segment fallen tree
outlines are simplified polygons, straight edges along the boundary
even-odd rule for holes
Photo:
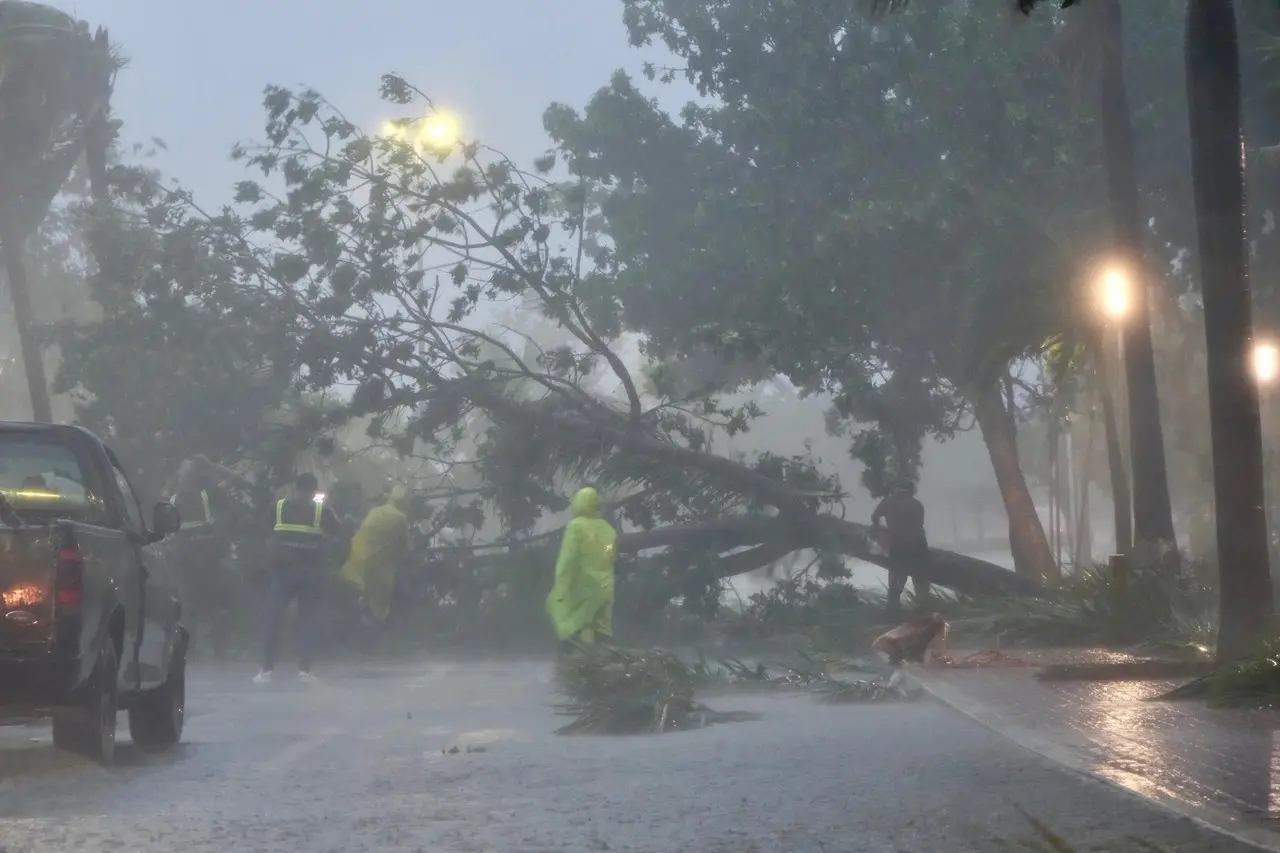
[[[422,117],[394,122],[381,138],[368,137],[313,93],[268,90],[266,143],[235,152],[284,190],[246,180],[237,187],[238,208],[207,216],[188,195],[155,189],[146,216],[170,237],[145,271],[148,284],[189,300],[208,298],[209,278],[186,274],[193,240],[233,269],[217,286],[242,288],[251,297],[217,304],[254,306],[252,315],[225,319],[269,326],[291,347],[290,367],[298,388],[318,393],[354,386],[327,418],[333,427],[364,419],[371,439],[430,462],[467,497],[472,538],[495,513],[504,532],[488,545],[465,544],[446,550],[472,569],[551,559],[557,531],[533,535],[547,514],[564,510],[573,484],[593,482],[611,499],[623,551],[637,556],[640,569],[665,572],[676,595],[682,569],[708,562],[716,579],[750,572],[805,548],[884,564],[870,548],[867,527],[841,518],[845,496],[838,481],[808,458],[762,454],[753,459],[733,459],[710,450],[714,439],[743,432],[760,412],[754,405],[726,406],[710,390],[678,396],[658,387],[646,395],[617,351],[622,325],[611,285],[622,272],[593,228],[589,201],[580,190],[518,169],[509,160],[470,143],[436,150],[417,140]],[[958,554],[934,550],[932,570],[936,583],[967,593],[1036,594],[1039,586],[995,565]],[[552,346],[478,316],[510,301],[554,324],[568,342]],[[383,95],[402,104],[417,94],[399,78],[387,77]]]
[[[828,549],[887,569],[886,556],[872,550],[868,538],[870,527],[820,514],[795,527],[779,516],[740,516],[687,524],[621,532],[618,542],[619,554],[639,556],[648,551],[674,549],[698,549],[719,555],[714,563],[718,579],[728,579],[756,571],[782,560],[799,549]],[[1043,587],[996,564],[951,551],[931,548],[929,567],[934,583],[967,595],[1040,595]],[[463,566],[500,573],[514,564],[534,562],[548,566],[553,565],[559,542],[560,528],[527,540],[470,546],[447,546],[429,549],[429,553],[455,559]]]

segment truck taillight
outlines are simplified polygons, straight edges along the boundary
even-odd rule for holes
[[[84,597],[83,583],[84,577],[84,562],[82,552],[76,547],[63,547],[58,550],[57,557],[55,591],[55,603],[61,611],[76,610],[82,605]]]
[[[26,609],[41,604],[45,599],[45,592],[38,584],[22,583],[0,592],[0,601],[6,610]]]

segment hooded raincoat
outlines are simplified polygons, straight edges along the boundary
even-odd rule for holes
[[[408,503],[408,494],[402,486],[394,486],[387,502],[370,510],[352,540],[348,557],[340,572],[340,577],[361,593],[375,618],[381,621],[387,619],[394,589],[396,568],[406,543],[409,524],[405,510]]]
[[[546,604],[548,614],[560,640],[576,639],[590,644],[600,637],[611,637],[614,599],[614,567],[618,532],[599,515],[600,497],[595,489],[585,487],[575,495],[573,502],[574,517],[565,530],[555,570],[555,582]]]

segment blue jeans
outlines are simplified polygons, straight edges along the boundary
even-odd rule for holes
[[[317,559],[315,565],[291,561],[278,562],[273,571],[268,598],[266,618],[266,634],[262,670],[273,671],[278,656],[279,642],[284,613],[295,598],[298,604],[296,622],[296,650],[299,656],[299,671],[310,672],[313,661],[315,617],[326,580],[322,567]]]

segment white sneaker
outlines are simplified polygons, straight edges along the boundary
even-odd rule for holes
[[[260,671],[253,679],[253,684],[261,685],[270,684],[272,680],[272,671]]]
[[[304,671],[299,671],[297,678],[300,683],[307,684],[313,684],[317,682],[317,678],[312,673]]]

